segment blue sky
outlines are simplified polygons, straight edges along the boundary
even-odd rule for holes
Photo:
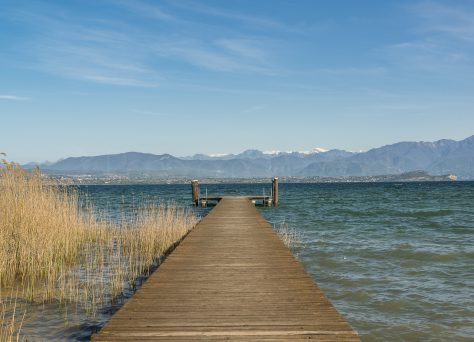
[[[9,159],[21,162],[53,160],[63,157],[136,151],[180,155],[199,153],[236,153],[248,148],[267,150],[307,150],[313,147],[338,148],[356,151],[404,140],[429,141],[443,138],[462,139],[474,133],[474,1],[281,1],[277,0],[245,1],[142,1],[108,0],[84,1],[0,1],[0,151],[7,152]]]

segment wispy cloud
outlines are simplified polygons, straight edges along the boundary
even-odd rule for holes
[[[244,13],[220,8],[207,5],[201,2],[197,3],[193,1],[173,1],[171,4],[177,7],[190,11],[208,16],[224,19],[236,21],[256,28],[276,30],[293,32],[298,31],[296,25],[290,26],[272,18],[252,15],[251,13]]]
[[[473,69],[474,37],[474,7],[461,6],[457,3],[447,5],[441,2],[431,1],[423,1],[412,5],[407,8],[408,13],[415,19],[416,23],[411,29],[412,39],[389,45],[385,47],[385,51],[391,59],[392,63],[396,63],[400,68],[429,72],[433,75],[443,74],[448,76],[466,72]]]
[[[142,16],[163,21],[170,22],[174,22],[179,21],[177,17],[169,13],[160,6],[156,4],[149,4],[142,1],[137,0],[133,1],[127,0],[113,0],[110,4],[118,5],[123,7],[130,11]]]
[[[168,114],[166,113],[159,112],[146,110],[134,109],[131,111],[136,114],[148,116],[152,116],[159,117],[168,116]]]
[[[25,101],[29,100],[29,98],[20,96],[12,95],[0,95],[0,100],[20,101]]]
[[[158,86],[159,74],[146,63],[147,56],[142,46],[143,40],[135,40],[136,30],[125,23],[99,18],[77,17],[65,10],[50,7],[33,11],[11,9],[13,16],[42,34],[33,36],[18,47],[22,56],[29,56],[29,63],[26,67],[59,76],[89,82],[118,86],[147,87]]]
[[[66,77],[103,84],[122,86],[153,87],[158,86],[158,76],[155,71],[148,68],[140,59],[140,55],[133,52],[126,51],[129,44],[118,45],[112,46],[111,41],[95,45],[87,44],[80,40],[73,41],[69,40],[66,42],[54,37],[31,45],[36,48],[38,61],[36,67],[44,71]],[[106,33],[105,30],[101,35],[105,41]]]
[[[374,75],[381,75],[386,73],[387,69],[384,67],[350,67],[346,68],[330,68],[318,69],[317,72],[326,74],[335,75],[345,75],[343,76],[352,75],[361,75],[365,76]]]
[[[464,70],[466,66],[469,67],[471,58],[469,54],[461,47],[455,47],[450,42],[446,43],[435,39],[429,39],[423,40],[411,41],[390,45],[386,49],[394,62],[405,68],[414,68],[421,71],[427,71],[437,73],[444,72],[448,70]]]
[[[111,77],[99,75],[90,75],[81,75],[82,79],[92,81],[98,83],[113,85],[122,86],[143,87],[147,88],[151,88],[158,87],[158,83],[149,83],[145,81],[134,79],[125,78],[117,77]]]
[[[424,104],[423,105],[419,104],[393,103],[387,103],[383,104],[376,104],[370,105],[366,108],[377,110],[385,112],[389,111],[390,112],[396,111],[403,112],[424,111],[432,108],[434,106],[430,105]]]
[[[229,41],[228,40],[225,47],[222,41],[218,41],[213,44],[196,40],[184,39],[177,41],[172,41],[166,40],[157,43],[154,47],[154,51],[160,56],[180,60],[192,65],[214,71],[235,72],[241,71],[246,72],[254,72],[262,74],[273,74],[271,67],[263,60],[260,57],[256,58],[255,54],[263,55],[256,49],[251,52],[250,47],[240,43],[236,44]]]
[[[242,113],[246,114],[251,113],[262,111],[265,107],[266,106],[260,105],[257,105],[250,107],[243,110]]]
[[[255,39],[220,39],[215,42],[217,46],[218,46],[240,57],[246,58],[257,61],[261,62],[265,62],[267,59],[266,50],[261,47],[267,44],[261,40]]]
[[[413,10],[422,20],[421,24],[419,29],[422,31],[441,34],[453,39],[462,40],[470,42],[474,42],[474,9],[459,6],[456,2],[452,3],[448,6],[442,3],[433,1],[425,1],[411,7]]]
[[[19,46],[21,56],[28,56],[29,68],[67,78],[107,85],[139,87],[155,87],[180,82],[173,78],[173,72],[189,66],[216,72],[237,73],[255,73],[268,76],[275,75],[278,69],[269,56],[274,56],[273,50],[276,45],[266,35],[235,32],[220,26],[210,28],[208,23],[199,22],[194,16],[187,17],[173,4],[167,5],[125,0],[108,2],[119,11],[131,13],[139,18],[122,22],[118,19],[113,20],[92,14],[88,16],[78,16],[66,9],[57,5],[23,9],[12,8],[2,15],[14,17],[17,22],[22,22],[41,34],[31,36],[30,40]],[[278,23],[262,18],[247,18],[241,15],[211,8],[203,8],[210,15],[216,15],[235,20],[249,20],[261,26],[270,27]],[[148,20],[156,20],[159,30],[153,25],[134,25],[134,20]]]

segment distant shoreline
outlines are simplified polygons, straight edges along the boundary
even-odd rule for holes
[[[280,176],[279,178],[281,183],[355,183],[412,182],[438,182],[471,181],[467,179],[459,180],[455,175],[430,175],[423,171],[415,171],[396,175],[358,176],[324,177],[315,176],[311,177],[300,177]],[[160,184],[189,184],[194,177],[174,176],[165,177],[161,176],[137,175],[113,174],[92,174],[82,173],[80,174],[48,174],[47,176],[57,180],[66,181],[76,185],[137,185],[141,184],[145,185]],[[270,178],[261,177],[249,178],[236,177],[217,178],[210,177],[208,178],[199,178],[200,184],[266,184],[270,182]]]

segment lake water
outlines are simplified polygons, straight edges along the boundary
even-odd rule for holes
[[[449,183],[342,183],[320,184],[280,184],[280,206],[276,208],[261,208],[261,213],[276,226],[286,223],[301,234],[302,244],[294,247],[293,252],[339,311],[359,333],[364,341],[474,341],[474,182],[453,182]],[[116,185],[112,186],[80,186],[81,197],[93,203],[102,214],[114,219],[135,209],[144,202],[174,202],[180,206],[190,206],[190,185]],[[40,319],[27,322],[23,331],[28,335],[42,336],[47,339],[85,339],[109,318],[112,310],[106,309],[94,321],[84,318],[78,312],[71,320],[75,324],[63,325],[60,309],[49,304],[33,310]],[[270,193],[270,185],[255,184],[200,185],[202,194],[207,189],[209,194],[244,195]],[[204,215],[206,211],[199,208],[198,214]]]

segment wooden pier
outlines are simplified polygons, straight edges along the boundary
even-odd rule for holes
[[[263,206],[278,206],[279,199],[278,198],[278,177],[274,177],[272,181],[271,191],[270,195],[260,195],[246,196],[255,204],[260,204]],[[208,196],[206,188],[206,193],[204,197],[201,197],[198,180],[191,180],[192,202],[194,206],[207,207],[211,203],[216,203],[220,201],[224,196]]]
[[[224,340],[243,341],[275,341],[312,339],[316,341],[360,341],[357,334],[338,312],[278,237],[270,225],[260,214],[247,197],[223,197],[212,211],[200,222],[133,296],[91,340],[96,341],[220,341]]]

